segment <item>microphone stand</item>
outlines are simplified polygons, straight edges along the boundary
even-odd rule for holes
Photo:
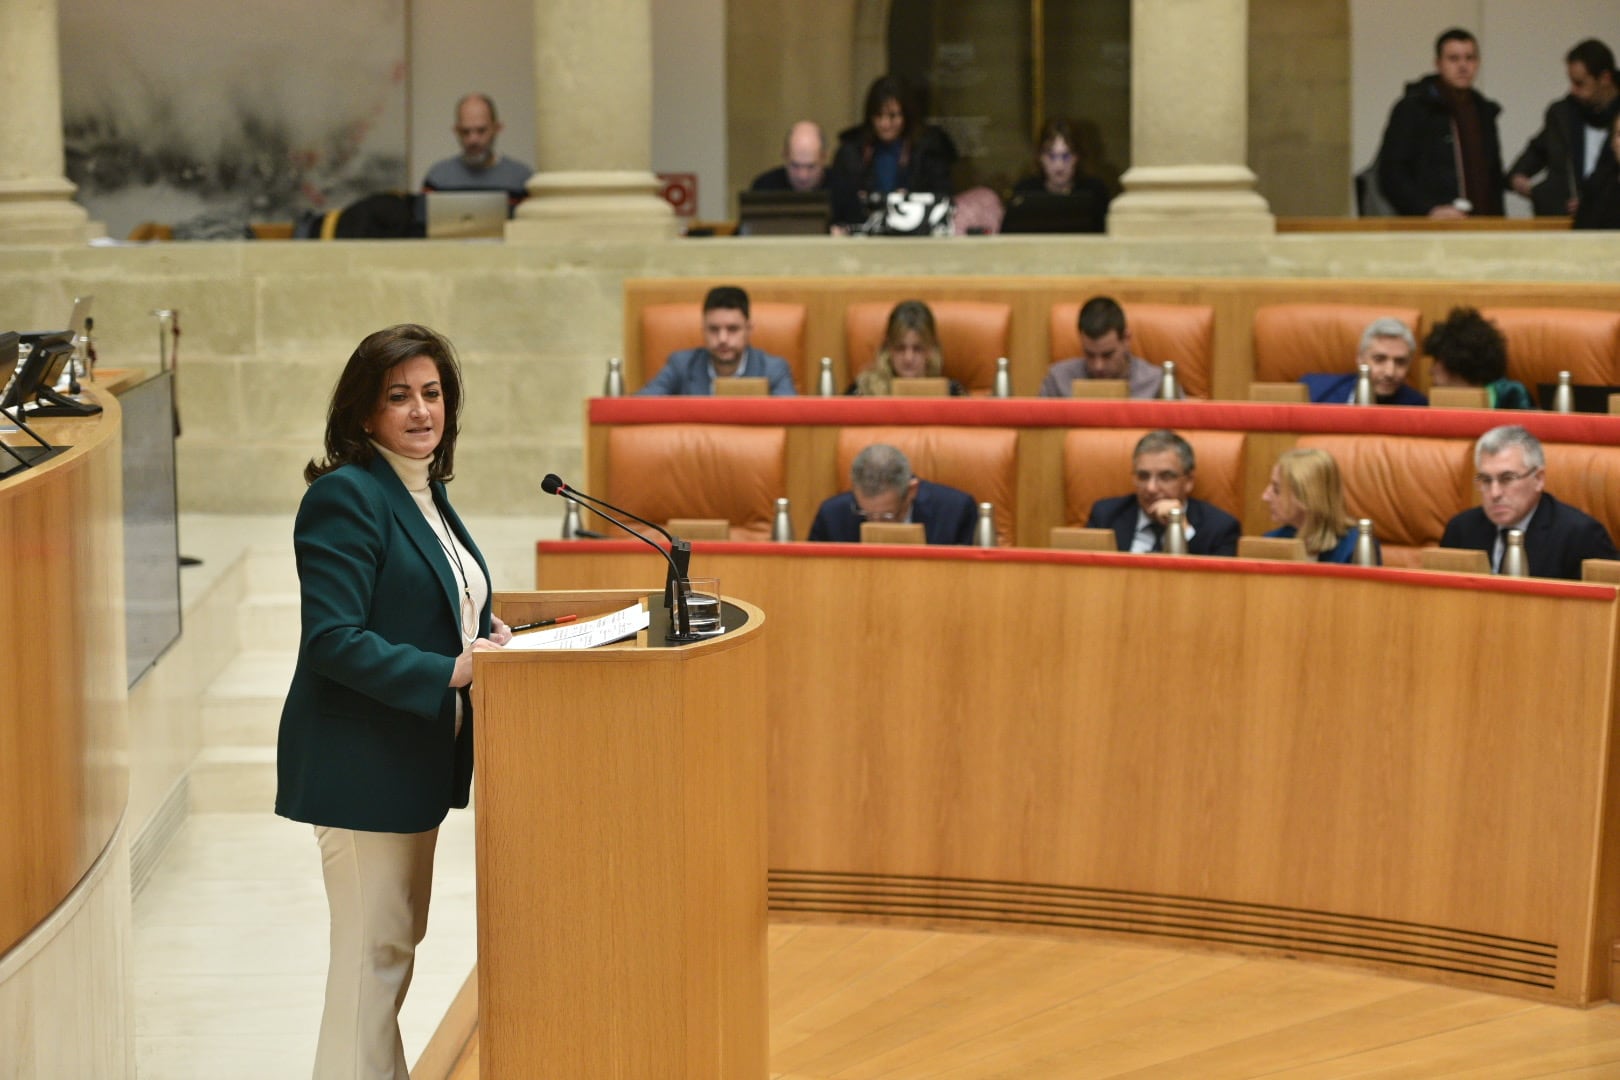
[[[674,642],[688,642],[702,640],[701,636],[691,633],[688,603],[689,584],[683,562],[677,570],[677,558],[673,551],[667,551],[652,540],[642,535],[614,516],[600,509],[594,509],[596,513],[652,548],[665,558],[670,567],[666,580],[665,605],[672,611],[671,630],[664,640]],[[550,492],[587,509],[593,509],[581,500],[591,499],[559,482],[555,489]],[[672,549],[679,543],[687,560],[690,555],[690,543],[671,539]],[[669,534],[657,526],[626,511],[619,511],[634,519],[657,529],[667,537]]]
[[[542,489],[548,493],[562,495],[584,508],[599,514],[638,538],[648,539],[606,513],[602,508],[624,515],[658,532],[669,542],[670,547],[666,556],[670,561],[670,571],[666,579],[664,606],[671,609],[678,582],[685,582],[689,575],[691,548],[690,542],[673,535],[663,527],[632,512],[605,502],[572,488],[553,474],[548,474],[542,482]],[[664,551],[653,542],[655,549]],[[588,502],[597,506],[586,506]]]

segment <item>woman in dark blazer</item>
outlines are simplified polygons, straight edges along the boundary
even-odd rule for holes
[[[462,394],[459,370],[450,343],[428,328],[402,324],[370,335],[355,349],[334,390],[328,413],[324,461],[310,461],[294,532],[301,598],[301,639],[279,731],[277,814],[315,825],[331,917],[331,955],[314,1076],[408,1078],[397,1022],[418,944],[425,932],[437,829],[450,807],[467,806],[472,768],[472,720],[468,695],[474,650],[504,645],[511,632],[491,614],[489,577],[483,558],[447,499]]]

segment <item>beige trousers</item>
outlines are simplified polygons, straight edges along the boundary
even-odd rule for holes
[[[314,831],[322,854],[323,874],[330,913],[330,961],[314,1073],[315,1080],[409,1080],[398,1024],[398,1014],[412,977],[415,948],[426,933],[437,830],[411,834],[381,833],[316,826]]]

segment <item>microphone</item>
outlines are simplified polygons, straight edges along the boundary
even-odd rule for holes
[[[691,634],[687,598],[687,580],[691,549],[689,542],[673,536],[666,529],[631,512],[572,489],[555,474],[546,474],[541,483],[542,490],[548,494],[557,495],[598,514],[642,542],[646,543],[667,560],[669,569],[666,579],[664,606],[673,611],[672,631],[666,639],[674,641],[699,641],[698,635]],[[624,515],[657,531],[670,542],[669,551],[652,541],[601,508]],[[593,509],[588,503],[598,504]]]

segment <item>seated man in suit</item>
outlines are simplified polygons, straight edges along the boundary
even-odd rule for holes
[[[1112,297],[1098,296],[1087,300],[1078,313],[1078,326],[1083,356],[1066,359],[1051,365],[1039,390],[1040,397],[1072,397],[1071,383],[1075,380],[1128,380],[1128,397],[1136,399],[1154,399],[1160,393],[1163,368],[1135,355],[1131,350],[1131,339],[1123,309]]]
[[[1480,550],[1490,555],[1492,572],[1499,572],[1507,529],[1522,529],[1529,576],[1581,580],[1583,559],[1615,559],[1620,556],[1604,524],[1544,492],[1545,456],[1541,442],[1522,426],[1495,427],[1480,437],[1475,446],[1476,486],[1481,492],[1483,504],[1460,513],[1448,522],[1440,543],[1442,547]]]
[[[1373,321],[1363,332],[1355,364],[1367,363],[1375,404],[1428,406],[1428,397],[1405,383],[1417,345],[1412,332],[1400,319],[1383,317]],[[1354,365],[1348,374],[1319,373],[1305,375],[1299,380],[1307,386],[1311,402],[1320,403],[1354,403],[1358,375]]]
[[[704,346],[672,352],[661,371],[636,393],[640,395],[713,395],[716,377],[764,377],[768,379],[769,393],[774,396],[796,394],[791,369],[785,360],[751,346],[750,300],[745,290],[734,286],[717,286],[709,291],[704,301],[702,314]]]
[[[1132,454],[1136,494],[1100,500],[1093,506],[1085,527],[1111,529],[1116,533],[1118,550],[1134,552],[1163,551],[1163,532],[1172,508],[1182,508],[1189,554],[1235,556],[1242,526],[1235,518],[1211,504],[1191,497],[1194,485],[1195,459],[1193,448],[1184,438],[1169,430],[1157,430],[1141,437]]]
[[[861,522],[922,523],[927,544],[972,545],[978,507],[971,495],[951,487],[922,480],[913,475],[908,458],[894,446],[873,443],[858,454],[851,466],[851,490],[825,500],[818,510],[808,536],[809,541],[859,542]]]

